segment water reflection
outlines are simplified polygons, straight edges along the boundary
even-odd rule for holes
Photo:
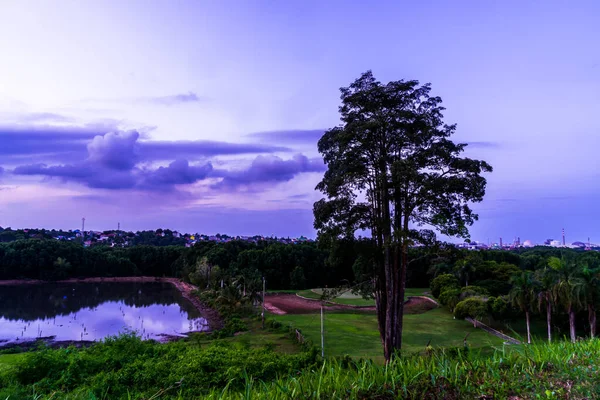
[[[11,286],[0,286],[0,345],[10,342],[30,341],[40,337],[55,336],[55,340],[96,340],[128,330],[134,330],[145,339],[160,339],[163,334],[180,335],[188,332],[208,329],[207,322],[189,301],[183,298],[177,289],[166,283],[79,283],[75,284],[54,284]]]

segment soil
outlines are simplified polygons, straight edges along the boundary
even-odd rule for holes
[[[272,294],[265,297],[265,307],[270,313],[279,315],[286,314],[309,314],[319,312],[323,305],[327,311],[341,311],[368,312],[376,312],[376,307],[357,307],[353,306],[328,303],[304,298],[291,294]],[[404,312],[407,314],[419,314],[438,307],[433,300],[423,297],[409,297],[405,304]]]
[[[142,276],[138,277],[104,277],[82,278],[73,278],[65,280],[55,281],[52,283],[87,283],[110,282],[132,282],[137,283],[160,282],[169,283],[176,287],[181,292],[182,296],[192,303],[198,309],[201,314],[207,321],[211,330],[217,330],[222,328],[223,324],[222,318],[217,311],[204,305],[193,293],[198,288],[193,285],[182,281],[176,278],[154,277],[149,277]],[[39,280],[0,280],[0,286],[26,285],[48,283],[50,282]]]

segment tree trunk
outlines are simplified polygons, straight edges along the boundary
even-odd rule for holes
[[[571,342],[574,343],[576,342],[575,321],[575,312],[572,307],[571,304],[568,308],[569,320],[570,330],[570,334]]]
[[[405,239],[401,247],[402,250],[400,268],[399,284],[398,303],[397,338],[397,348],[402,349],[403,318],[406,283],[406,278],[408,259],[408,246]]]
[[[547,300],[546,310],[547,318],[547,326],[548,340],[550,344],[551,342],[551,305],[548,299]]]
[[[527,334],[527,338],[528,344],[531,344],[530,324],[530,316],[529,311],[525,311],[526,321]]]
[[[596,334],[596,312],[595,307],[593,304],[589,304],[588,307],[588,314],[590,326],[590,334],[592,339],[595,338]]]

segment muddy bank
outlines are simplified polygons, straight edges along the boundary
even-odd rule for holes
[[[203,304],[198,297],[192,293],[198,288],[191,284],[184,282],[177,278],[153,277],[139,276],[141,277],[103,277],[81,278],[74,278],[52,282],[39,280],[0,280],[0,286],[28,285],[32,285],[50,283],[109,283],[113,282],[144,283],[160,282],[165,283],[169,283],[176,287],[184,298],[188,300],[201,314],[207,320],[210,330],[217,330],[222,328],[223,324],[222,319],[217,311]]]

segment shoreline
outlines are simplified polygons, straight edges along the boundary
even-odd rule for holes
[[[181,294],[186,299],[196,308],[207,321],[209,328],[208,332],[214,331],[222,328],[223,324],[222,319],[217,311],[203,304],[200,299],[192,294],[198,288],[190,283],[181,281],[179,278],[157,277],[140,276],[138,277],[101,277],[79,278],[72,278],[56,281],[30,280],[0,280],[0,286],[38,285],[52,283],[147,283],[157,282],[162,283],[168,283],[174,286]]]

